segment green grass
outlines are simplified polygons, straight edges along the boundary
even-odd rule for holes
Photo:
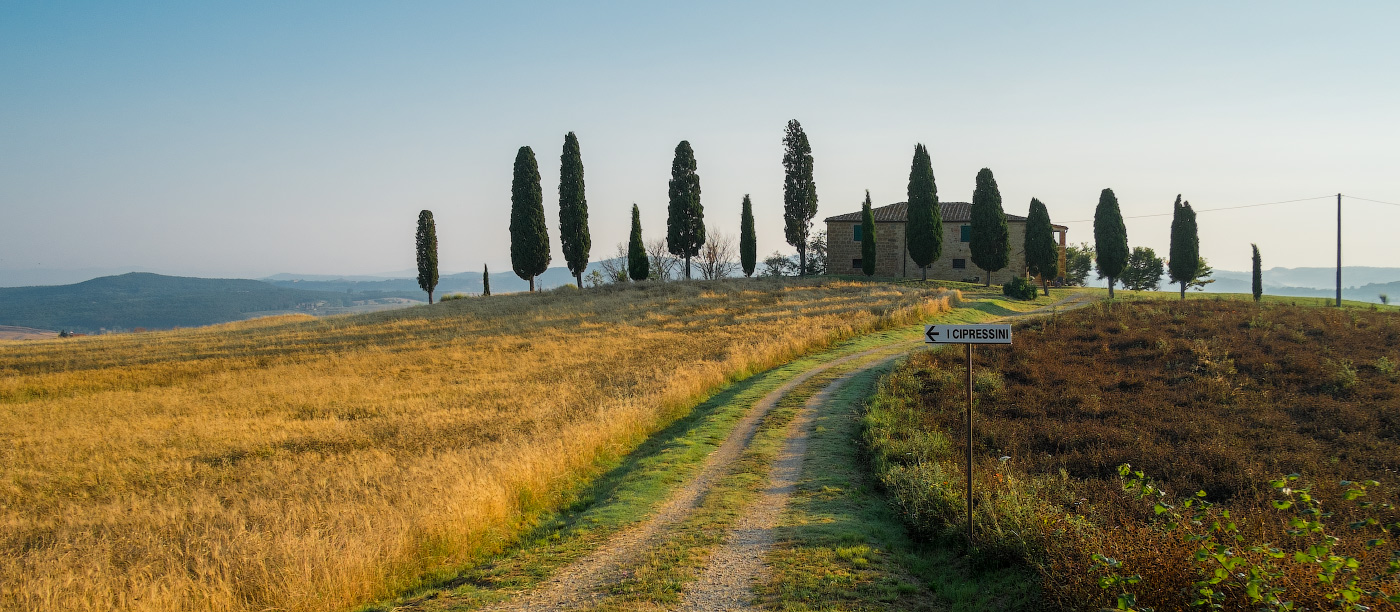
[[[800,482],[779,533],[779,545],[769,559],[775,573],[762,595],[766,604],[784,610],[1038,610],[1038,581],[1034,573],[1025,567],[974,568],[957,548],[918,543],[910,538],[901,520],[876,485],[858,438],[865,401],[874,391],[877,381],[891,370],[889,365],[859,374],[838,391],[832,401],[819,408],[804,467],[804,480]]]

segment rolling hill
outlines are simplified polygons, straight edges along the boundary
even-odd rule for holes
[[[98,278],[70,285],[0,288],[0,325],[95,333],[103,330],[158,329],[201,326],[245,319],[253,313],[288,311],[314,312],[328,308],[346,308],[378,298],[411,296],[388,293],[354,294],[281,287],[257,280],[176,277],[136,272]]]

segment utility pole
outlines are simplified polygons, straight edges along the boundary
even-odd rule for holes
[[[1337,196],[1337,259],[1336,282],[1336,307],[1340,308],[1342,304],[1342,203],[1340,192]]]

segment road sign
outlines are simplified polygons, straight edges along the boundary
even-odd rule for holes
[[[925,343],[989,344],[1012,344],[1011,324],[975,324],[973,325],[927,325],[925,332]]]
[[[972,474],[973,452],[973,394],[974,390],[973,363],[973,344],[1012,344],[1011,324],[975,324],[971,325],[925,325],[925,343],[938,344],[949,343],[966,345],[967,437],[966,482],[967,508],[967,536],[969,545],[975,546],[973,530],[973,487]]]

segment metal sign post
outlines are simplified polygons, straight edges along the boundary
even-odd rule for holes
[[[989,325],[927,325],[925,331],[925,343],[934,344],[964,344],[966,348],[967,432],[966,480],[967,526],[967,535],[969,546],[973,546],[973,495],[972,488],[973,434],[973,344],[1011,344],[1011,325]]]

